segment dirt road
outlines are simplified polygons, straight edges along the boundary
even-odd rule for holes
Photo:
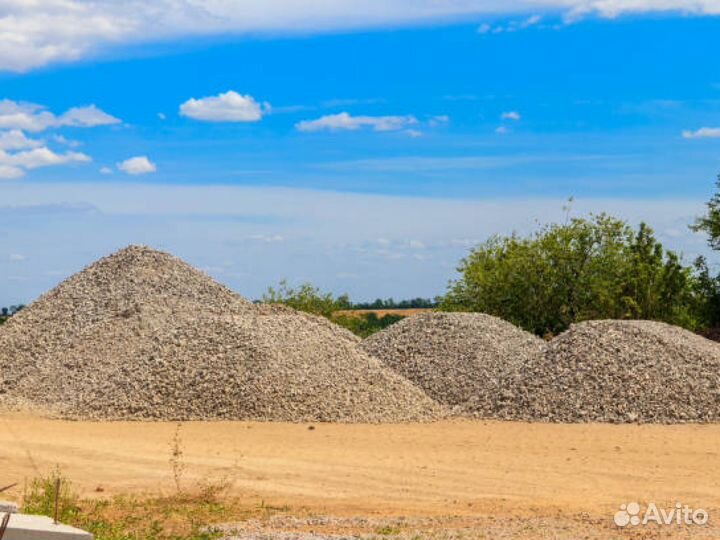
[[[226,422],[183,424],[180,431],[185,469],[183,482],[230,479],[236,492],[246,497],[333,515],[411,516],[484,515],[522,517],[566,515],[612,516],[622,502],[638,501],[672,505],[677,501],[696,507],[720,510],[720,425],[658,426],[558,425],[490,422],[454,421],[419,425],[305,425]],[[95,423],[59,421],[5,414],[0,419],[0,484],[22,481],[57,464],[88,496],[100,488],[103,496],[114,493],[171,490],[173,482],[169,460],[176,423]],[[20,488],[10,494],[19,497]]]

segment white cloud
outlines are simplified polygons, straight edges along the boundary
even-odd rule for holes
[[[264,113],[268,112],[270,108],[268,103],[260,104],[250,95],[241,95],[234,91],[229,91],[218,95],[198,99],[192,98],[183,103],[180,107],[180,114],[193,119],[211,122],[255,122],[260,120]]]
[[[720,0],[521,0],[510,2],[506,0],[418,0],[410,4],[405,0],[342,0],[311,2],[300,0],[274,0],[270,3],[251,0],[159,0],[152,1],[128,0],[122,2],[77,0],[0,0],[0,70],[24,71],[57,62],[75,61],[90,56],[107,47],[184,37],[252,33],[307,33],[445,21],[452,18],[487,16],[508,16],[532,13],[564,13],[569,17],[578,17],[590,14],[612,17],[628,13],[655,13],[673,11],[711,15],[720,14]]]
[[[491,34],[511,33],[529,28],[536,25],[541,22],[542,18],[540,15],[534,15],[524,19],[511,21],[506,24],[494,26],[488,23],[484,23],[477,28],[477,33],[482,35]]]
[[[43,141],[29,138],[20,130],[15,129],[8,131],[0,132],[0,150],[20,150],[30,148],[36,148],[43,145]]]
[[[502,119],[504,120],[519,121],[521,120],[521,114],[515,111],[508,111],[510,112],[506,112],[502,113],[501,118]]]
[[[62,154],[56,153],[46,147],[42,147],[12,154],[0,152],[0,162],[14,166],[21,167],[25,169],[33,169],[43,167],[65,164],[75,162],[88,162],[92,159],[85,154],[77,152],[69,152]]]
[[[694,131],[687,130],[682,133],[683,138],[689,139],[706,138],[720,138],[720,128],[703,127]]]
[[[21,262],[26,260],[27,258],[26,256],[18,253],[11,253],[9,256],[9,260],[13,262]]]
[[[112,174],[113,172],[113,170],[109,167],[105,166],[101,168],[99,172],[102,174],[107,175]]]
[[[62,135],[55,134],[50,138],[57,143],[74,148],[79,146],[82,144],[75,140],[68,139]]]
[[[0,149],[0,178],[7,179],[12,179],[21,177],[25,175],[26,171],[38,168],[76,163],[88,162],[92,159],[85,154],[77,152],[67,152],[63,154],[59,154],[44,146],[18,152],[9,153],[4,150]]]
[[[40,132],[48,129],[68,126],[75,127],[94,127],[103,125],[118,124],[120,120],[106,113],[93,105],[72,108],[63,114],[58,116],[47,110],[44,106],[32,103],[23,103],[5,99],[0,102],[0,129],[20,130],[31,132]]]
[[[92,127],[107,125],[117,124],[122,121],[106,113],[93,104],[85,107],[75,107],[70,109],[58,118],[56,126]]]
[[[117,164],[118,169],[130,175],[138,175],[156,172],[157,169],[155,164],[149,160],[147,156],[136,156]]]
[[[501,126],[497,128],[496,128],[495,132],[500,135],[504,135],[508,134],[510,130],[506,127],[505,126]]]
[[[430,117],[427,124],[431,127],[436,127],[447,124],[450,120],[448,115],[437,115]]]
[[[413,138],[418,138],[423,136],[423,132],[418,130],[413,129],[409,129],[404,132],[410,137]]]
[[[8,165],[4,165],[0,162],[0,179],[15,179],[24,176],[25,172],[21,168]]]
[[[418,124],[418,120],[413,116],[351,116],[348,112],[344,112],[337,114],[323,116],[314,120],[305,120],[296,124],[296,128],[300,131],[305,132],[315,132],[325,130],[333,131],[348,130],[357,130],[366,127],[371,128],[375,131],[396,131],[408,128],[410,126]]]

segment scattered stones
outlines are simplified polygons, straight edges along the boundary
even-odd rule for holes
[[[408,381],[357,347],[358,337],[325,319],[278,306],[256,306],[176,258],[146,247],[132,246],[99,261],[69,279],[12,318],[0,331],[0,401],[7,405],[29,407],[66,418],[108,420],[132,419],[181,420],[228,419],[285,421],[368,422],[424,421],[444,415],[443,408]]]
[[[550,342],[546,350],[529,361],[503,384],[512,390],[513,399],[499,416],[506,418],[560,422],[670,423],[720,421],[720,345],[681,328],[658,322],[602,320],[578,323]]]
[[[501,384],[508,372],[513,372],[543,350],[546,342],[500,318],[480,313],[454,313],[430,312],[409,317],[362,341],[362,348],[380,359],[387,365],[420,386],[435,400],[469,414],[490,417],[494,416],[498,403],[506,391]]]

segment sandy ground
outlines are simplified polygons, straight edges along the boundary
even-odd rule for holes
[[[608,537],[612,518],[620,504],[635,501],[671,507],[676,501],[710,511],[710,525],[666,536],[650,534],[622,538],[720,538],[720,528],[715,528],[713,514],[720,527],[720,425],[656,426],[556,425],[468,421],[452,421],[417,425],[305,425],[232,422],[184,423],[180,429],[185,470],[182,482],[230,480],[236,493],[251,500],[324,516],[390,518],[400,516],[470,520],[497,526],[497,520],[518,524],[517,538],[565,538],[560,531],[583,524],[587,538]],[[174,489],[170,461],[172,442],[177,426],[171,423],[95,423],[59,421],[4,413],[0,418],[0,485],[24,481],[58,464],[85,494],[101,496]],[[548,536],[523,536],[527,523],[541,523]],[[499,533],[479,534],[467,538],[502,537]],[[9,491],[9,498],[21,497],[21,487]]]

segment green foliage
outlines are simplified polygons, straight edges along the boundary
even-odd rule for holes
[[[347,295],[342,295],[336,298],[330,293],[323,293],[316,287],[309,283],[304,283],[297,288],[293,288],[288,285],[287,281],[282,280],[277,288],[269,287],[267,292],[262,297],[262,303],[269,303],[283,304],[295,309],[331,318],[334,312],[341,310],[349,309],[351,305],[350,301]]]
[[[367,337],[392,325],[404,318],[402,315],[387,314],[380,317],[375,313],[370,313],[343,315],[335,315],[331,320],[340,325],[348,329],[357,335],[363,338]]]
[[[59,468],[55,468],[49,474],[33,479],[26,488],[23,499],[23,513],[53,517],[55,512],[55,505],[57,485],[59,481],[58,516],[58,521],[70,524],[79,514],[78,497],[74,492],[70,483],[63,475]]]
[[[12,305],[8,307],[4,307],[0,308],[0,325],[6,322],[9,318],[17,313],[23,309],[26,305],[20,304],[18,305]]]
[[[690,228],[696,232],[705,232],[708,237],[708,244],[714,250],[720,250],[720,175],[718,175],[716,182],[717,191],[706,204],[707,210],[706,215],[697,218],[695,222]]]
[[[297,310],[323,316],[344,327],[362,337],[366,337],[389,326],[403,318],[402,316],[388,314],[381,317],[374,313],[358,314],[349,314],[339,313],[356,307],[350,301],[346,294],[336,297],[331,293],[324,293],[318,288],[309,283],[305,283],[296,288],[291,288],[284,279],[277,288],[269,287],[267,292],[262,296],[261,302],[283,304]],[[399,305],[391,300],[385,301],[381,300],[375,301],[382,303],[389,302],[395,305]],[[411,303],[422,300],[417,298],[416,300],[399,302]]]
[[[351,304],[353,309],[370,309],[374,310],[389,309],[431,309],[438,306],[438,299],[417,298],[406,300],[396,301],[392,298],[384,299],[379,298],[372,302],[356,303]]]
[[[696,277],[695,281],[695,285],[697,292],[696,296],[698,300],[697,307],[698,316],[704,322],[703,327],[715,329],[720,328],[720,276],[712,276],[709,269],[706,259],[703,257],[698,257],[695,262]]]
[[[22,509],[24,513],[49,516],[54,516],[56,484],[60,480],[60,489],[58,521],[91,532],[96,540],[210,540],[222,537],[206,524],[210,522],[220,522],[227,518],[224,505],[216,498],[220,490],[213,486],[207,487],[194,494],[186,493],[173,496],[142,499],[120,496],[105,500],[82,500],[75,493],[69,480],[65,478],[58,468],[49,474],[32,480],[25,492]]]
[[[493,237],[475,249],[460,264],[461,279],[451,283],[441,309],[479,311],[499,316],[539,335],[554,335],[564,330],[572,323],[590,319],[656,319],[692,328],[700,324],[695,311],[697,291],[691,269],[684,267],[676,253],[664,250],[647,225],[641,224],[638,230],[633,230],[624,222],[603,214],[585,219],[571,219],[567,223],[546,225],[530,237]]]

